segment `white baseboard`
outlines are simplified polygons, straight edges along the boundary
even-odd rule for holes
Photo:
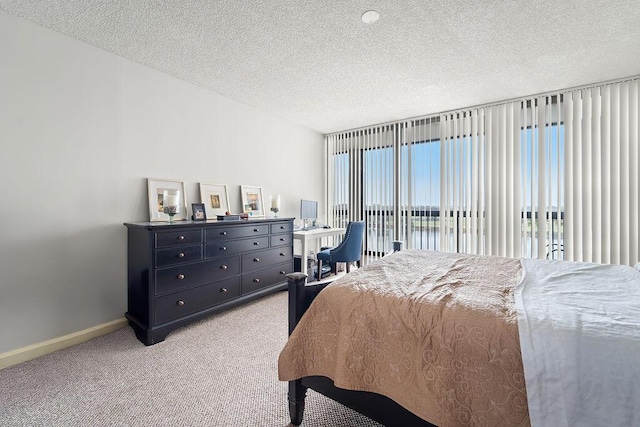
[[[78,344],[108,333],[115,331],[127,325],[127,319],[123,317],[119,319],[83,330],[42,342],[0,354],[0,369],[14,365]]]

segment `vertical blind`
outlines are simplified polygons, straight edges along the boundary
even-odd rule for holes
[[[393,176],[396,172],[394,147],[397,133],[397,125],[373,126],[373,127],[326,136],[327,154],[327,191],[328,223],[335,227],[345,227],[349,221],[364,220],[367,226],[365,234],[363,249],[369,260],[382,256],[390,249],[395,234],[394,211],[396,190],[394,186],[397,181]]]
[[[462,110],[326,135],[328,221],[335,226],[345,226],[350,220],[365,220],[367,225],[364,252],[372,260],[390,251],[393,240],[402,240],[407,247],[514,257],[551,258],[635,265],[639,260],[639,179],[638,170],[639,96],[638,79],[595,87],[538,96],[500,104]]]
[[[442,250],[513,257],[560,258],[557,248],[561,239],[560,195],[558,180],[562,180],[562,170],[558,154],[561,149],[557,113],[557,95],[523,100],[490,107],[444,114],[440,116],[442,145],[441,207],[440,236],[449,236],[442,241]]]
[[[578,261],[634,265],[640,260],[639,247],[640,206],[638,195],[640,191],[638,169],[640,162],[638,133],[639,129],[639,87],[638,80],[568,92],[564,97],[563,112],[566,131],[565,138],[565,170],[566,174],[565,197],[565,250],[567,258]]]
[[[398,165],[399,171],[397,175],[399,230],[397,238],[405,243],[406,247],[411,248],[436,250],[440,248],[439,227],[440,203],[440,150],[439,117],[435,116],[401,122],[398,146],[399,160]]]

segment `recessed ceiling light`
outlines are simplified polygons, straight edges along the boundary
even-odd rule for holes
[[[364,12],[361,17],[362,21],[367,24],[370,24],[376,22],[379,18],[379,14],[378,12],[373,10],[369,10],[369,11]]]

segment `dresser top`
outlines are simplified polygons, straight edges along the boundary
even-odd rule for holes
[[[131,228],[135,228],[139,227],[147,229],[178,229],[188,227],[209,227],[235,225],[263,223],[271,223],[285,221],[292,221],[296,218],[290,217],[280,217],[272,218],[257,218],[234,220],[220,220],[213,219],[204,221],[182,220],[171,223],[164,221],[124,223],[125,226]]]

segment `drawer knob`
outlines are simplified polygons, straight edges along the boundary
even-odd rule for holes
[[[178,235],[178,240],[184,240],[185,239],[184,235],[180,235],[179,237]]]
[[[178,252],[178,257],[181,258],[182,258],[186,255],[184,253],[180,252],[179,254]]]
[[[177,279],[182,280],[186,277],[185,276],[184,274],[178,274],[177,277]]]
[[[185,305],[185,302],[182,300],[178,300],[176,304],[181,307]]]
[[[254,280],[253,278],[253,282],[258,283],[260,282],[260,279],[259,278],[255,278]]]
[[[258,258],[254,258],[253,261],[256,262],[260,262],[260,259]]]
[[[257,246],[258,244],[259,246],[259,242],[256,241],[252,243]]]
[[[259,232],[259,230],[260,229],[256,228],[252,231],[257,232]]]
[[[280,226],[280,229],[283,230],[286,228],[284,226]]]
[[[227,235],[227,232],[226,231],[222,231],[220,234],[220,235],[224,235],[222,236]]]
[[[285,275],[286,273],[286,271],[281,271],[279,272],[281,275]]]
[[[228,249],[224,246],[223,246],[219,249],[222,251],[226,251]]]
[[[281,254],[279,255],[284,257],[285,255],[285,253],[279,253]]]
[[[225,293],[229,291],[228,290],[227,288],[221,288],[220,291],[221,293]]]
[[[285,238],[280,238],[280,241],[285,241]]]
[[[228,268],[227,265],[222,265],[220,268],[220,269],[225,270]]]

